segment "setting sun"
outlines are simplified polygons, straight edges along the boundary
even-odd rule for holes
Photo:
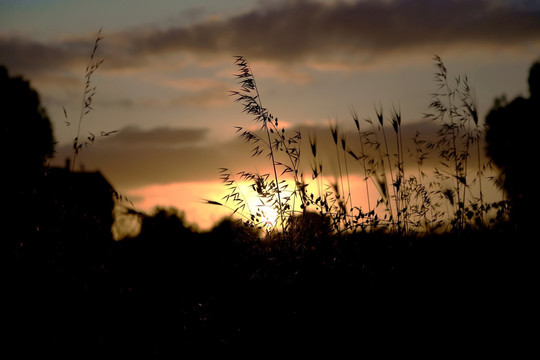
[[[270,229],[276,226],[278,218],[278,211],[272,207],[267,205],[263,205],[258,207],[258,212],[259,212],[261,216],[260,217],[262,224],[268,229]]]

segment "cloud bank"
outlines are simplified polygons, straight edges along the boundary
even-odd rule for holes
[[[220,21],[200,23],[187,28],[175,28],[131,36],[132,53],[164,53],[174,51],[185,51],[206,53],[241,52],[253,57],[281,61],[292,61],[319,54],[331,54],[335,52],[362,53],[366,52],[373,55],[383,55],[395,51],[435,44],[449,46],[458,44],[504,46],[540,40],[540,11],[527,9],[501,4],[494,6],[492,2],[480,0],[446,0],[442,1],[420,0],[405,0],[401,1],[359,1],[350,3],[340,2],[325,4],[312,1],[297,1],[281,2],[280,6],[266,7]]]
[[[286,63],[315,58],[330,58],[342,54],[369,59],[387,57],[397,52],[410,51],[433,47],[442,48],[467,46],[471,48],[484,47],[502,48],[526,46],[540,42],[540,8],[531,6],[514,5],[510,2],[495,2],[484,0],[424,0],[364,1],[323,3],[312,0],[282,1],[273,5],[265,5],[247,12],[222,19],[209,19],[186,26],[170,27],[166,29],[154,29],[130,30],[106,35],[108,39],[105,45],[110,68],[118,68],[144,65],[153,57],[180,54],[191,54],[215,57],[221,55],[229,56],[240,54],[251,58]],[[61,43],[41,43],[28,39],[0,36],[0,62],[23,71],[29,70],[38,71],[82,61],[87,55],[89,39],[76,39]]]
[[[208,144],[206,136],[209,130],[202,128],[173,128],[163,127],[148,129],[142,129],[138,127],[129,126],[107,137],[100,137],[93,143],[83,148],[77,159],[77,164],[82,165],[88,170],[100,170],[118,186],[122,188],[135,188],[152,184],[165,184],[174,182],[185,181],[213,180],[217,179],[218,169],[226,164],[238,163],[238,159],[242,159],[246,149],[238,143]],[[64,159],[72,157],[71,145],[64,145],[56,148],[56,155],[52,165],[64,165]]]
[[[269,173],[271,164],[264,154],[252,157],[252,145],[238,138],[217,143],[208,143],[205,139],[208,130],[201,128],[163,128],[143,129],[131,126],[125,128],[110,136],[102,138],[82,150],[77,162],[89,170],[99,169],[122,189],[132,189],[154,184],[165,184],[181,182],[212,181],[219,180],[219,168],[227,168],[234,173],[242,171]],[[290,136],[297,130],[302,132],[301,165],[307,180],[311,175],[311,164],[313,160],[310,148],[309,136],[317,139],[318,153],[322,158],[327,172],[336,171],[336,152],[329,127],[325,126],[305,126],[298,128],[293,128],[286,130]],[[414,153],[413,138],[418,130],[423,139],[434,139],[438,127],[435,123],[426,121],[404,125],[402,129],[405,147]],[[343,133],[351,149],[358,153],[360,146],[357,132],[343,127]],[[70,144],[58,148],[54,164],[62,166],[65,158],[72,156]],[[351,174],[361,174],[360,164],[354,165],[353,157],[348,156]],[[378,153],[374,151],[372,157],[377,157]],[[387,129],[387,134],[392,134],[392,130]],[[285,158],[281,160],[287,162]]]

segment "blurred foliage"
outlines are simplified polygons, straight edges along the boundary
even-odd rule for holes
[[[373,232],[338,236],[312,231],[290,242],[285,239],[262,239],[234,220],[225,219],[208,232],[195,232],[185,225],[180,214],[169,209],[158,211],[144,220],[141,235],[120,241],[81,243],[77,238],[61,259],[55,253],[55,239],[51,238],[26,252],[12,281],[11,294],[16,294],[17,301],[9,306],[13,327],[20,353],[31,353],[94,357],[121,356],[166,357],[214,351],[250,352],[304,351],[370,349],[375,341],[406,342],[411,346],[425,346],[425,341],[457,349],[451,339],[457,330],[464,337],[484,336],[509,343],[511,335],[523,336],[519,319],[527,317],[535,261],[526,235],[499,231],[433,235],[422,237]]]
[[[526,98],[520,96],[509,102],[505,96],[495,99],[494,104],[486,118],[487,131],[486,136],[488,154],[501,171],[500,181],[502,186],[509,198],[512,210],[512,221],[519,226],[531,226],[535,223],[537,215],[536,211],[540,198],[534,177],[538,150],[536,146],[536,138],[540,132],[540,62],[536,62],[530,68],[528,80],[530,96]]]

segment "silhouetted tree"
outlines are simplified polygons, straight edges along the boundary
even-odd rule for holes
[[[2,249],[9,249],[3,254],[9,254],[9,261],[3,287],[5,309],[9,309],[9,315],[5,322],[11,333],[19,335],[3,340],[19,353],[23,343],[45,338],[47,333],[37,326],[44,318],[44,301],[60,281],[58,277],[51,278],[51,265],[56,248],[48,243],[49,238],[41,237],[40,217],[43,212],[40,203],[39,187],[44,174],[46,160],[53,155],[54,145],[51,124],[45,110],[41,105],[38,93],[33,89],[28,81],[19,76],[10,76],[7,69],[0,65],[0,149],[2,158],[2,170],[3,190],[1,215]]]
[[[51,124],[45,109],[41,106],[38,92],[31,87],[29,82],[21,77],[10,77],[7,70],[4,66],[0,66],[0,106],[2,113],[1,129],[2,139],[0,143],[6,173],[18,184],[26,183],[40,174],[47,159],[52,156],[54,149],[54,142]]]
[[[533,213],[534,206],[538,206],[538,190],[535,175],[538,157],[538,149],[537,145],[539,132],[540,112],[540,62],[535,62],[530,69],[528,80],[530,98],[520,96],[508,103],[504,96],[495,100],[494,105],[486,117],[487,132],[486,137],[488,154],[496,165],[501,171],[501,183],[511,203],[513,221],[520,227],[530,224],[533,219]]]
[[[8,243],[20,247],[23,241],[34,235],[38,227],[37,223],[38,211],[36,207],[38,187],[43,174],[46,160],[52,156],[54,149],[54,140],[50,121],[45,110],[41,105],[37,91],[33,89],[28,81],[19,76],[11,77],[5,67],[0,65],[0,133],[1,137],[0,148],[2,156],[4,193],[1,219],[6,222],[2,230],[11,234],[4,243]]]

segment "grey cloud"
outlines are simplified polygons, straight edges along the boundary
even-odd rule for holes
[[[113,136],[109,137],[105,140],[108,146],[149,146],[153,145],[166,146],[179,146],[196,143],[204,139],[206,134],[208,133],[208,129],[200,128],[184,128],[178,129],[166,127],[163,127],[146,130],[133,126],[129,126],[121,130]]]
[[[219,20],[205,20],[189,25],[155,30],[143,29],[107,34],[103,43],[108,68],[147,65],[153,56],[184,52],[215,57],[221,55],[242,55],[252,58],[286,62],[314,57],[325,58],[344,54],[361,56],[374,59],[380,56],[388,56],[394,52],[429,47],[428,51],[456,45],[505,47],[515,45],[525,45],[540,40],[540,8],[527,5],[511,6],[511,2],[492,2],[485,0],[411,0],[338,2],[327,4],[314,1],[285,1]],[[24,70],[35,70],[53,67],[57,68],[74,61],[86,61],[93,39],[80,39],[61,44],[44,44],[25,39],[15,39],[0,37],[0,62]]]
[[[540,39],[540,10],[531,10],[505,5],[493,6],[489,1],[477,0],[466,1],[458,0],[433,1],[429,0],[404,0],[400,1],[358,1],[353,3],[339,2],[330,5],[311,1],[300,1],[284,2],[277,6],[259,9],[220,21],[209,21],[192,25],[136,35],[132,39],[133,51],[151,53],[164,53],[174,51],[188,51],[212,54],[221,53],[235,54],[240,53],[247,56],[284,61],[289,61],[312,55],[331,54],[335,52],[362,53],[374,55],[405,49],[429,45],[446,46],[461,44],[505,46]]]
[[[154,184],[163,184],[181,181],[192,181],[217,179],[217,169],[223,166],[230,159],[240,158],[243,150],[234,144],[209,144],[201,142],[209,130],[201,128],[192,129],[188,128],[182,129],[164,128],[144,129],[133,127],[128,127],[106,137],[100,137],[93,143],[83,148],[77,159],[77,164],[82,165],[89,170],[99,169],[117,186],[125,189]],[[60,166],[64,164],[64,159],[73,156],[70,144],[57,147],[53,165]]]
[[[229,93],[229,89],[224,86],[213,89],[207,89],[191,92],[185,92],[184,94],[171,97],[154,98],[150,97],[148,98],[135,100],[127,98],[109,99],[100,100],[100,104],[103,106],[128,108],[136,106],[149,107],[177,106],[182,107],[206,107],[204,108],[226,106],[230,104]]]
[[[76,68],[82,75],[85,67],[89,62],[92,49],[97,37],[97,33],[86,37],[80,37],[61,42],[41,42],[25,37],[13,37],[0,35],[0,63],[7,66],[14,73],[34,76],[43,73],[49,73],[53,71],[63,72],[68,68]],[[123,37],[105,35],[106,40],[100,42],[96,56],[102,59],[106,59],[106,69],[116,69],[134,66],[140,66],[146,64],[146,60],[142,58],[135,59],[125,50],[126,46],[122,44]]]
[[[67,46],[63,46],[59,44],[45,44],[24,38],[4,37],[0,36],[0,62],[8,66],[14,73],[23,72],[29,74],[53,68],[61,68],[73,62],[82,60],[79,53],[74,51],[70,51]]]

